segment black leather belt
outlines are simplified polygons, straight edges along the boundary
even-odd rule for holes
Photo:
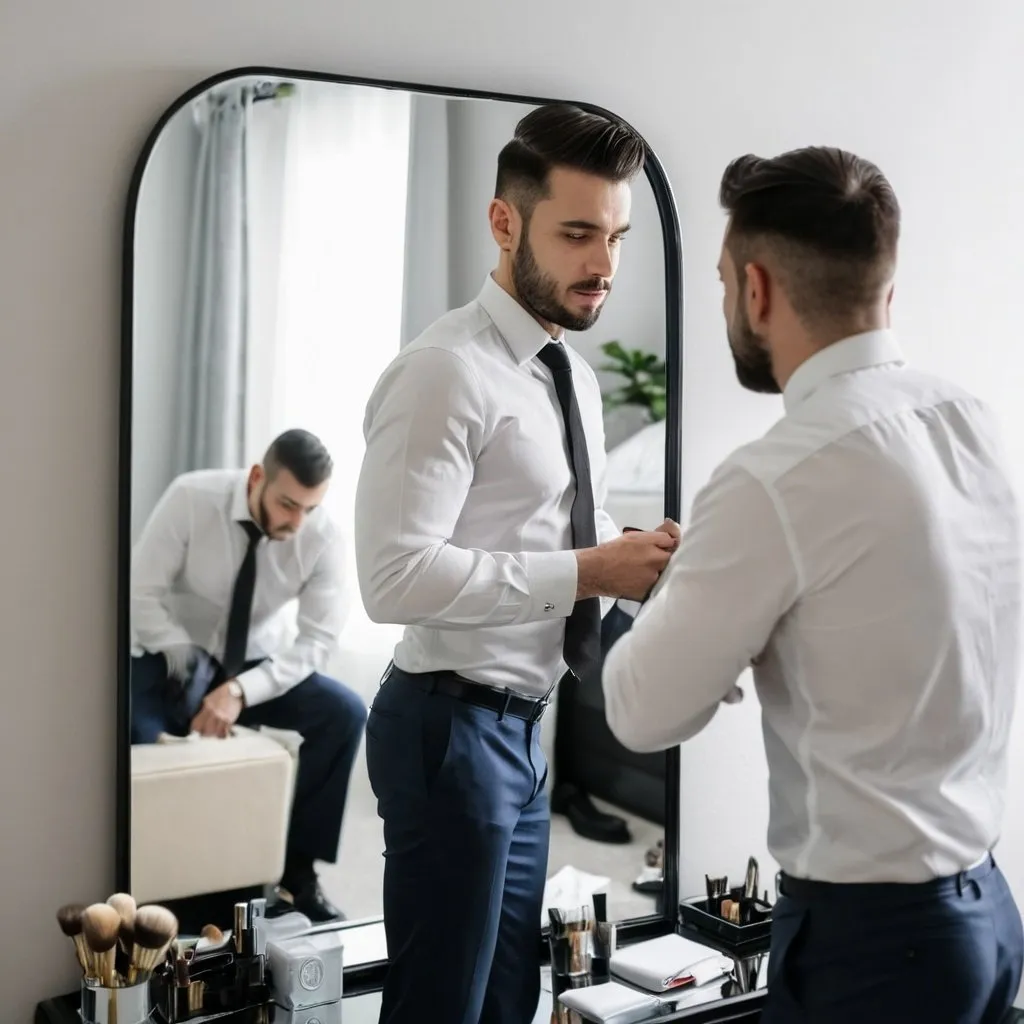
[[[828,900],[845,900],[865,902],[878,901],[889,901],[912,894],[937,896],[954,892],[960,893],[968,883],[981,880],[995,870],[997,864],[990,853],[983,863],[954,875],[936,878],[929,881],[917,883],[834,883],[794,878],[781,871],[779,878],[779,893],[802,902],[816,902]]]
[[[468,680],[451,671],[428,673],[409,673],[399,670],[392,670],[391,677],[407,682],[428,693],[440,693],[469,704],[494,711],[500,718],[508,716],[530,722],[539,722],[550,702],[548,698],[529,698],[516,694],[509,690],[500,690]]]

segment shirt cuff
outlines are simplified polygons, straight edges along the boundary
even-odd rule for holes
[[[531,619],[535,621],[548,619],[567,618],[571,613],[575,604],[578,584],[578,565],[575,552],[571,550],[551,552],[524,552],[524,561],[531,604]]]
[[[256,666],[236,676],[236,680],[241,686],[246,707],[251,707],[267,701],[278,694],[278,686],[268,670],[262,666]]]

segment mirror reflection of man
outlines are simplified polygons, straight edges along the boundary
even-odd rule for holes
[[[343,625],[344,548],[339,530],[320,506],[329,486],[333,461],[319,440],[304,430],[290,430],[274,440],[260,463],[247,470],[202,470],[177,476],[155,507],[132,553],[131,588],[132,665],[132,743],[155,743],[161,734],[229,737],[235,724],[292,730],[302,736],[287,844],[286,864],[279,888],[281,900],[318,922],[344,917],[319,887],[314,861],[335,861],[351,770],[362,736],[367,709],[356,693],[322,673]],[[297,617],[289,616],[286,606],[297,599]]]
[[[488,214],[500,261],[475,301],[439,319],[391,363],[369,399],[365,423],[367,445],[356,501],[357,567],[364,605],[371,619],[407,626],[367,721],[367,763],[385,834],[384,915],[390,961],[380,1019],[389,1024],[431,1020],[531,1024],[539,998],[539,933],[548,856],[550,816],[539,724],[550,690],[566,666],[582,678],[600,658],[600,598],[642,597],[653,584],[678,540],[677,525],[621,536],[603,509],[605,464],[601,393],[592,368],[563,342],[563,332],[593,325],[612,285],[629,219],[631,182],[642,168],[646,146],[630,128],[568,105],[548,105],[528,113],[499,157],[496,193]]]

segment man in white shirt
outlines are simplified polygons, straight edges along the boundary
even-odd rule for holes
[[[202,470],[177,477],[158,502],[133,550],[131,571],[132,689],[132,743],[156,742],[161,733],[229,737],[234,724],[290,729],[302,735],[285,866],[279,889],[282,900],[319,922],[343,917],[322,892],[313,861],[335,861],[351,770],[362,736],[367,709],[356,693],[322,673],[343,624],[344,549],[339,531],[320,505],[330,483],[332,460],[319,440],[304,430],[289,430],[273,441],[261,463],[247,470]]]
[[[768,160],[746,156],[725,171],[720,198],[729,218],[720,264],[729,341],[740,382],[749,390],[783,394],[786,415],[762,438],[731,454],[696,498],[689,527],[654,595],[604,663],[604,685],[610,729],[630,748],[654,752],[684,741],[706,726],[748,665],[753,665],[770,776],[769,848],[784,872],[774,915],[765,1022],[997,1024],[1017,995],[1024,955],[1020,915],[992,855],[1004,811],[1008,740],[1020,670],[1021,524],[993,415],[960,387],[907,367],[889,322],[901,213],[891,186],[875,166],[841,150],[811,147]]]
[[[366,452],[356,498],[357,568],[365,609],[372,620],[407,625],[367,721],[367,762],[385,833],[384,915],[390,961],[380,1021],[395,1024],[431,1019],[451,1024],[531,1024],[539,998],[539,936],[550,824],[538,724],[553,686],[566,665],[579,678],[600,658],[600,597],[641,597],[655,581],[678,537],[677,524],[622,536],[603,510],[605,463],[601,397],[593,370],[560,340],[565,329],[585,330],[596,321],[613,279],[629,217],[630,183],[643,167],[644,143],[631,129],[570,106],[549,104],[526,115],[499,156],[496,194],[488,215],[500,260],[475,301],[442,317],[393,361],[369,398],[365,421]]]

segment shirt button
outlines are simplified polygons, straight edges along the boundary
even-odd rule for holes
[[[555,606],[554,604],[549,602],[550,603],[545,603],[544,608],[545,611],[549,612],[554,610]]]

